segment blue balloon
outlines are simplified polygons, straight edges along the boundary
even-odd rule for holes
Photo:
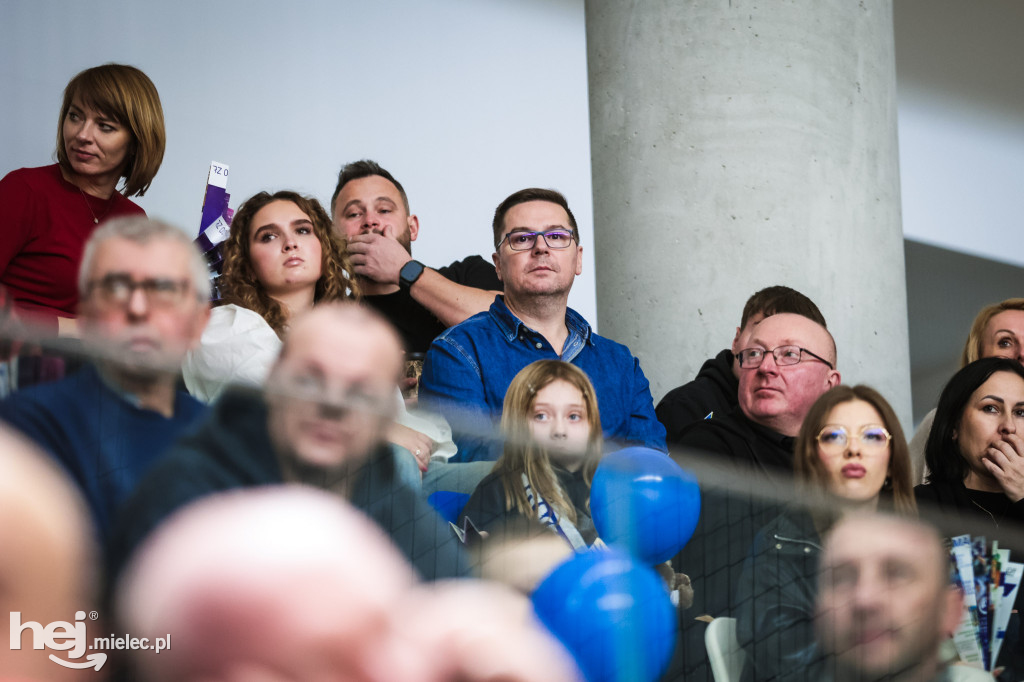
[[[630,447],[605,456],[596,470],[590,493],[591,511],[594,523],[600,537],[607,544],[627,551],[650,565],[665,562],[679,552],[692,536],[700,515],[700,489],[695,477],[682,469],[664,453],[646,447]]]
[[[533,592],[532,601],[538,617],[572,654],[588,682],[644,682],[656,680],[664,671],[672,655],[677,629],[676,614],[663,581],[654,571],[627,554],[615,550],[586,552],[576,555],[557,567]]]

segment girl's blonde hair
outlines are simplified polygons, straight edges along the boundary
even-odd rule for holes
[[[575,523],[577,519],[574,507],[562,490],[545,449],[532,439],[530,425],[537,393],[545,387],[558,380],[565,381],[579,390],[582,395],[590,428],[582,471],[588,487],[592,481],[601,451],[602,433],[597,400],[593,386],[584,372],[575,366],[558,360],[539,360],[528,365],[514,377],[505,396],[501,421],[501,428],[506,441],[503,453],[495,464],[494,471],[500,472],[508,510],[515,509],[525,516],[533,518],[537,514],[528,501],[522,479],[523,473],[536,495],[542,497],[555,512]]]

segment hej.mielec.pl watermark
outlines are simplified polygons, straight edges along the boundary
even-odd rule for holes
[[[69,668],[100,670],[107,659],[106,650],[153,650],[156,654],[171,648],[171,635],[152,639],[113,635],[93,638],[91,645],[87,636],[86,611],[76,611],[75,622],[55,621],[44,626],[36,621],[22,621],[20,611],[10,612],[10,650],[21,650],[26,631],[31,638],[31,648],[38,650],[49,649],[66,653],[66,659],[50,653],[49,658],[56,663]],[[97,620],[98,614],[94,611],[88,614],[89,620]],[[80,660],[87,650],[91,652]]]

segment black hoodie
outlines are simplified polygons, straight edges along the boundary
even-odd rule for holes
[[[108,576],[112,584],[135,548],[165,519],[178,509],[204,496],[234,489],[283,483],[281,470],[267,431],[267,407],[262,398],[252,391],[228,391],[212,408],[208,419],[171,449],[150,471],[122,509],[108,553]],[[468,564],[455,536],[423,498],[395,478],[393,452],[384,444],[371,455],[355,482],[350,503],[378,524],[425,579],[429,580],[468,575]]]
[[[717,355],[704,363],[694,380],[672,390],[663,397],[656,409],[657,419],[666,427],[668,444],[678,443],[683,432],[690,424],[705,419],[712,414],[722,415],[728,412],[738,404],[738,381],[732,371],[733,355],[729,349],[724,349]]]

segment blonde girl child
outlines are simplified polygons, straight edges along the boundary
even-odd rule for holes
[[[602,433],[597,402],[593,386],[584,372],[570,363],[554,360],[540,360],[527,366],[514,377],[504,399],[501,428],[506,441],[504,451],[491,472],[477,487],[463,510],[460,525],[468,517],[476,528],[489,534],[529,533],[539,527],[558,534],[576,551],[583,551],[598,539],[589,508],[590,487],[601,452]]]

